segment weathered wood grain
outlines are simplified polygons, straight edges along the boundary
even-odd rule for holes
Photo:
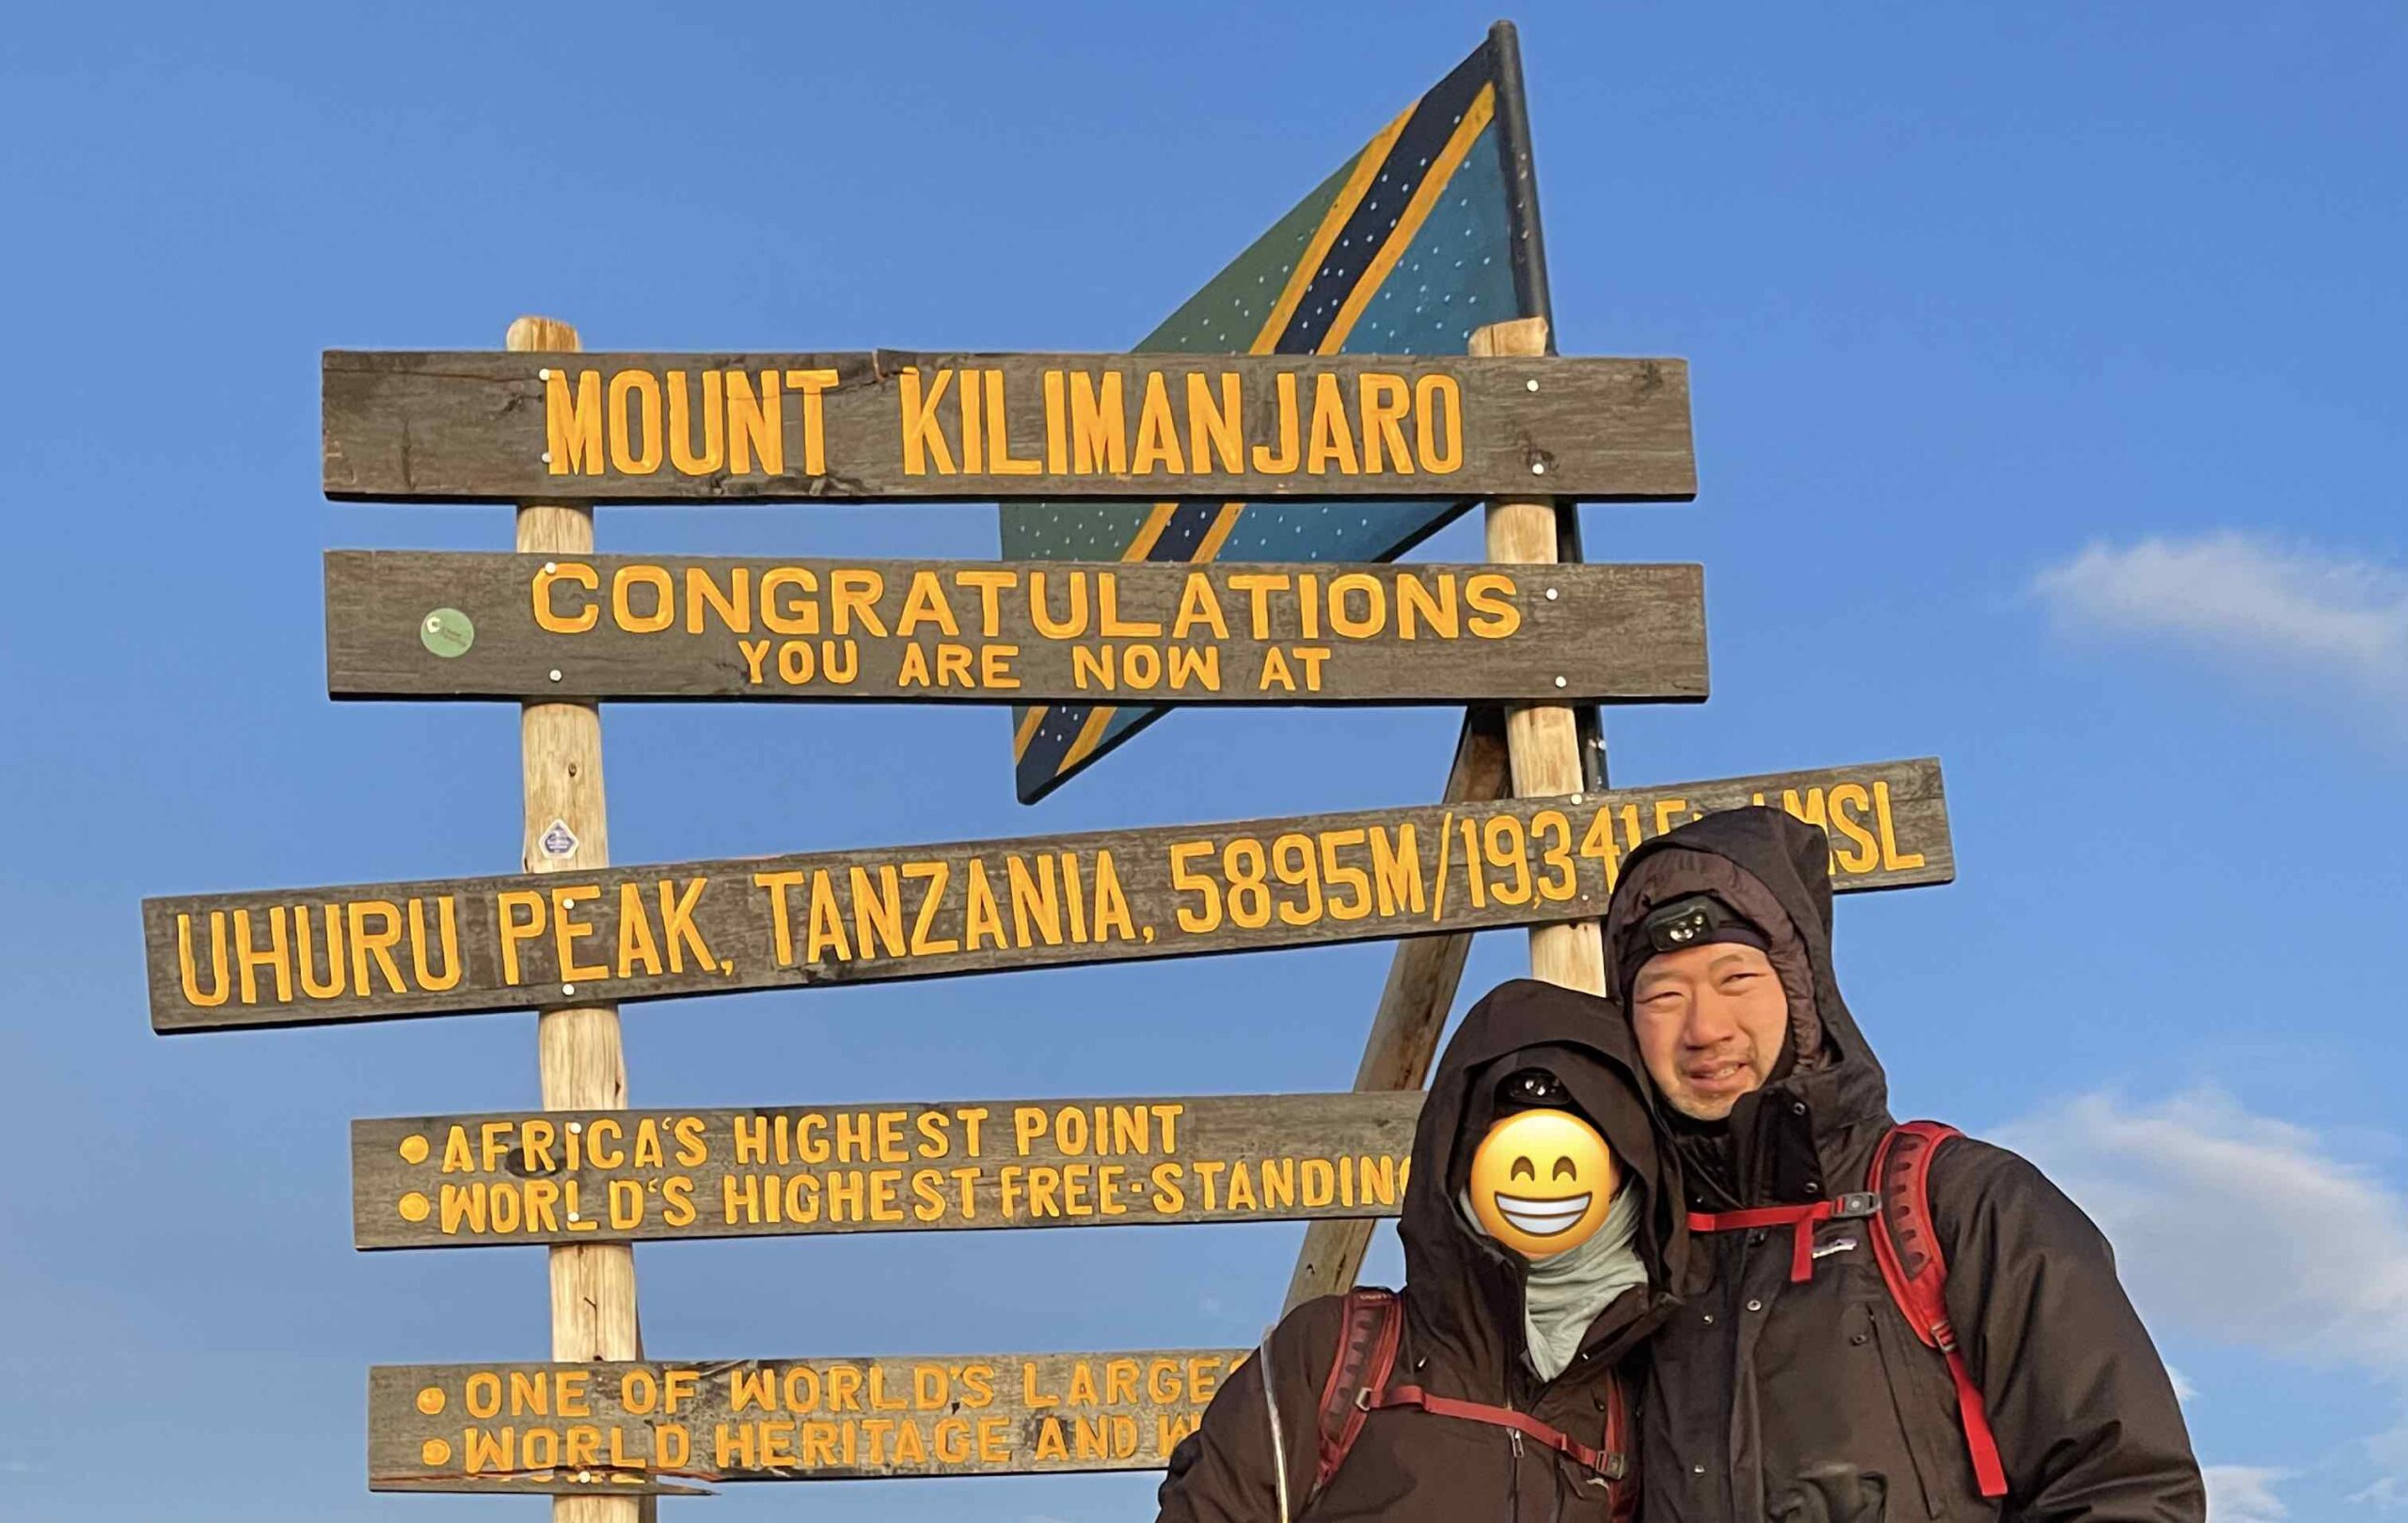
[[[1479,565],[909,562],[328,551],[325,559],[328,689],[335,697],[702,699],[1006,703],[1155,700],[1187,704],[1462,703],[1483,699],[1701,700],[1708,690],[1701,567],[1685,564],[1574,565],[1530,572]]]
[[[331,498],[473,501],[556,496],[622,500],[939,500],[1144,498],[1457,500],[1497,495],[1540,480],[1551,495],[1592,500],[1685,500],[1696,493],[1686,362],[1676,359],[1511,358],[1354,356],[987,355],[937,353],[522,355],[487,352],[325,352],[323,364],[324,486]]]
[[[1160,1468],[1247,1350],[1175,1349],[1119,1352],[578,1364],[376,1366],[369,1374],[368,1470],[371,1490],[407,1491],[643,1494],[708,1483],[1049,1473]]]
[[[521,708],[522,805],[521,865],[530,873],[594,871],[609,862],[598,709],[592,704],[564,703],[547,695]],[[626,1359],[642,1356],[632,1249],[618,1244],[568,1244],[548,1252],[550,1343],[554,1357],[566,1360]],[[547,1107],[622,1106],[627,1090],[617,1007],[590,1001],[557,1005],[540,1011],[536,1030],[541,1092]],[[591,553],[595,540],[591,504],[558,500],[520,503],[515,516],[515,547],[524,553]],[[554,1523],[644,1523],[654,1515],[649,1505],[629,1498],[560,1498],[553,1507]],[[556,320],[524,315],[510,325],[505,342],[514,352],[576,350],[581,341],[573,326]]]
[[[1402,940],[1396,945],[1354,1082],[1355,1091],[1419,1090],[1424,1087],[1441,1035],[1457,992],[1472,937],[1460,932]],[[1282,1312],[1321,1295],[1339,1293],[1354,1285],[1376,1224],[1366,1219],[1323,1219],[1307,1225]],[[1448,803],[1485,803],[1505,796],[1509,784],[1502,713],[1488,706],[1468,707],[1442,797]]]
[[[1505,716],[1513,795],[1520,797],[1551,797],[1582,787],[1585,777],[1574,709],[1566,703],[1510,704]],[[1590,917],[1533,927],[1529,933],[1532,977],[1601,996],[1606,992],[1601,930],[1597,918]],[[1491,500],[1485,512],[1485,539],[1491,563],[1552,566],[1558,556],[1558,503],[1544,498]],[[1483,326],[1471,335],[1472,354],[1535,357],[1545,354],[1548,328],[1545,318],[1532,317]],[[1536,575],[1556,575],[1567,567]]]
[[[153,898],[143,904],[153,1027],[163,1032],[349,1021],[877,980],[1246,950],[1573,920],[1600,913],[1623,851],[1701,813],[1766,801],[1823,821],[1834,837],[1834,888],[1878,888],[1949,880],[1954,869],[1939,764],[1927,759],[1457,808],[1443,805],[1018,840],[863,849],[551,874]]]
[[[365,1249],[876,1232],[1392,1216],[1400,1211],[1419,1094],[1395,1092],[878,1103],[690,1110],[562,1111],[363,1119],[352,1123],[355,1245]]]

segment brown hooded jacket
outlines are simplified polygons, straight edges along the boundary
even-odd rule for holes
[[[1650,1287],[1626,1290],[1599,1311],[1570,1368],[1543,1383],[1524,1360],[1524,1262],[1468,1227],[1457,1208],[1474,1150],[1496,1118],[1495,1082],[1517,1069],[1540,1065],[1554,1072],[1605,1139],[1644,1208],[1635,1241],[1656,1286],[1683,1271],[1688,1242],[1671,1158],[1662,1150],[1630,1036],[1608,1002],[1546,984],[1516,979],[1492,992],[1474,1007],[1441,1059],[1418,1126],[1400,1228],[1406,1259],[1402,1336],[1393,1377],[1441,1396],[1524,1412],[1586,1444],[1604,1449],[1609,1406],[1630,1412],[1633,1351],[1671,1310],[1671,1297]],[[1633,1482],[1613,1483],[1503,1427],[1412,1409],[1373,1410],[1334,1481],[1314,1496],[1319,1410],[1342,1321],[1342,1297],[1311,1301],[1285,1318],[1267,1341],[1285,1449],[1291,1520],[1334,1523],[1376,1518],[1397,1523],[1601,1523],[1631,1515]],[[1160,1523],[1280,1523],[1259,1352],[1224,1381],[1196,1433],[1179,1447],[1160,1493]]]
[[[1947,1309],[1983,1393],[2010,1488],[2003,1503],[1980,1497],[1942,1356],[1920,1343],[1881,1280],[1865,1220],[1829,1220],[1816,1229],[1811,1280],[1794,1285],[1787,1229],[1700,1234],[1687,1301],[1652,1341],[1642,1425],[1644,1517],[1651,1523],[1753,1523],[1757,1519],[2020,1520],[2052,1523],[2202,1523],[2202,1483],[2166,1372],[2117,1280],[2109,1245],[2086,1216],[2026,1160],[1988,1144],[1959,1138],[1940,1150],[1928,1180],[1934,1225],[1948,1269]],[[1639,923],[1650,909],[1691,893],[1713,893],[1766,930],[1790,1004],[1792,1053],[1766,1085],[1738,1101],[1724,1129],[1673,1124],[1693,1205],[1703,1210],[1810,1203],[1865,1189],[1871,1152],[1892,1125],[1883,1073],[1840,994],[1831,967],[1828,836],[1775,809],[1710,814],[1634,850],[1606,919],[1607,966],[1626,972],[1641,958]]]

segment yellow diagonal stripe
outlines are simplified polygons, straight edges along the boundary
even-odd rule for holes
[[[1436,205],[1474,141],[1495,114],[1494,86],[1483,86],[1411,198],[1393,233],[1383,244],[1350,293],[1318,349],[1322,353],[1335,353]]]
[[[1024,754],[1048,711],[1047,705],[1030,706],[1023,714],[1014,738],[1014,755],[1016,762]]]
[[[1349,178],[1305,248],[1248,353],[1269,354],[1289,325],[1297,307],[1338,236],[1369,192],[1416,107],[1408,106],[1366,146]]]
[[[1415,108],[1409,105],[1366,145],[1347,180],[1291,270],[1289,278],[1246,354],[1270,354],[1339,235],[1370,191]],[[1058,777],[1092,754],[1117,711],[1117,706],[1093,706],[1056,769]],[[1146,559],[1170,519],[1177,503],[1158,503],[1120,559],[1131,563]],[[1228,538],[1240,503],[1226,504],[1199,543],[1196,561],[1211,561]],[[1033,720],[1024,720],[1016,738],[1015,762],[1023,755],[1039,727]],[[1339,319],[1352,322],[1342,310]]]
[[[1318,354],[1336,353],[1433,211],[1475,140],[1494,117],[1494,86],[1483,86],[1410,199],[1394,229],[1376,252],[1315,349]],[[1232,531],[1244,502],[1226,502],[1199,544],[1196,562],[1212,561]]]

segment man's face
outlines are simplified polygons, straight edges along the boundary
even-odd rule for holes
[[[1740,1097],[1763,1085],[1779,1060],[1788,1026],[1787,999],[1779,978],[1764,951],[1744,944],[1713,944],[1656,955],[1641,966],[1632,987],[1632,1019],[1640,1052],[1660,1092],[1676,1110],[1696,1119],[1718,1120],[1727,1116]]]

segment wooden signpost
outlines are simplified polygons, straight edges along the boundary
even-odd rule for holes
[[[1034,838],[423,881],[161,898],[145,901],[153,1027],[163,1032],[332,1023],[884,980],[1235,951],[1591,919],[1602,912],[1624,852],[1703,813],[1754,803],[1787,807],[1832,833],[1833,887],[1844,890],[1947,881],[1954,869],[1939,764],[1925,759],[1471,806],[1440,805]]]
[[[1402,1092],[892,1103],[824,1107],[514,1113],[362,1120],[353,1122],[354,1241],[363,1249],[841,1233],[1394,1216],[1400,1208],[1420,1095]]]
[[[531,874],[595,870],[609,862],[598,708],[592,704],[529,702],[521,709],[522,865]],[[568,1243],[547,1249],[550,1343],[556,1360],[630,1360],[643,1354],[631,1245],[615,1243]],[[540,1008],[536,1030],[542,1103],[548,1109],[612,1108],[627,1103],[626,1073],[616,1006],[565,991]],[[593,550],[594,530],[589,504],[540,500],[517,505],[515,546],[520,553],[578,554]],[[653,1523],[651,1505],[629,1498],[567,1498],[555,1504],[553,1523]],[[575,351],[579,335],[566,324],[524,316],[511,324],[504,340],[511,351]]]
[[[693,1489],[677,1482],[741,1482],[1050,1473],[1159,1468],[1248,1350],[1179,1348],[1117,1352],[620,1363],[487,1364],[375,1367],[369,1379],[369,1483],[372,1490],[621,1494]]]
[[[555,1523],[632,1523],[694,1483],[1159,1468],[1245,1354],[1224,1349],[674,1362],[645,1358],[635,1307],[636,1241],[1288,1220],[1308,1224],[1290,1304],[1352,1284],[1373,1222],[1402,1210],[1422,1087],[1475,931],[1528,927],[1536,976],[1605,992],[1599,921],[1628,851],[1707,812],[1769,804],[1825,830],[1836,891],[1949,882],[1956,865],[1939,763],[1930,758],[1614,789],[1576,712],[1598,701],[1698,701],[1707,692],[1700,567],[1578,564],[1573,502],[1687,500],[1696,491],[1684,362],[1552,357],[1543,318],[1454,326],[1435,308],[1545,310],[1511,29],[1502,29],[1319,192],[1210,288],[1216,316],[1170,325],[1188,351],[1237,325],[1252,355],[585,354],[566,325],[522,317],[501,353],[326,353],[324,362],[325,489],[331,498],[518,503],[515,554],[331,551],[325,561],[329,692],[341,698],[515,700],[522,705],[523,871],[506,876],[152,898],[143,906],[151,1023],[167,1033],[536,1009],[542,1109],[354,1122],[353,1227],[360,1249],[544,1245],[549,1254],[553,1362],[376,1367],[369,1377],[369,1471],[372,1489],[552,1494]],[[1439,802],[1307,817],[611,867],[601,781],[598,699],[1017,703],[1024,786],[1033,736],[1050,786],[1159,704],[1465,704],[1463,737]],[[620,1002],[1365,941],[1399,943],[1351,1092],[628,1110]],[[967,563],[595,555],[592,503],[820,500],[1037,500],[1025,515],[1099,514],[1116,532],[1017,520],[1024,553],[1123,558]],[[1460,276],[1411,311],[1378,312],[1443,191],[1512,273]],[[1214,564],[1245,513],[1344,498],[1369,537]],[[1488,499],[1485,563],[1355,563],[1399,550],[1471,499]],[[1375,332],[1467,337],[1466,357],[1338,353],[1359,319]],[[1448,190],[1496,117],[1505,192]],[[1370,515],[1411,516],[1383,539]]]
[[[1607,773],[1602,732],[1593,738],[1594,754],[1583,756],[1578,717],[1565,705],[1508,706],[1497,736],[1468,720],[1447,788],[1449,799],[1485,800],[1506,790],[1527,797],[1577,785],[1585,776],[1603,785]],[[1419,1087],[1426,1079],[1467,951],[1467,938],[1455,937],[1455,944],[1426,953],[1424,976],[1407,980],[1405,960],[1400,955],[1372,1024],[1357,1074],[1356,1088]],[[1341,1293],[1354,1283],[1369,1245],[1369,1223],[1313,1223],[1298,1256],[1285,1304],[1290,1309],[1318,1295]],[[1529,934],[1532,976],[1594,994],[1607,994],[1601,925],[1592,918],[1537,926]],[[1561,525],[1564,505],[1542,500],[1492,501],[1484,525],[1491,560],[1518,565],[1555,563],[1566,539]],[[1546,322],[1535,317],[1484,327],[1471,336],[1475,354],[1543,354],[1549,343]],[[1784,797],[1783,805],[1805,818],[1819,814]]]
[[[1509,698],[1638,701],[1702,701],[1708,689],[1701,572],[1697,565],[1571,565],[1534,576],[1492,564],[1165,564],[571,557],[338,551],[325,556],[328,688],[334,697],[705,699],[1033,703],[1158,694],[1184,704],[1460,703]]]
[[[1552,495],[1596,500],[1685,500],[1696,495],[1686,364],[1680,360],[1320,356],[965,355],[900,353],[518,355],[327,351],[323,363],[325,490],[335,499],[455,501],[509,500],[547,495],[655,501],[972,500],[1148,497],[1462,499],[1544,485]]]

